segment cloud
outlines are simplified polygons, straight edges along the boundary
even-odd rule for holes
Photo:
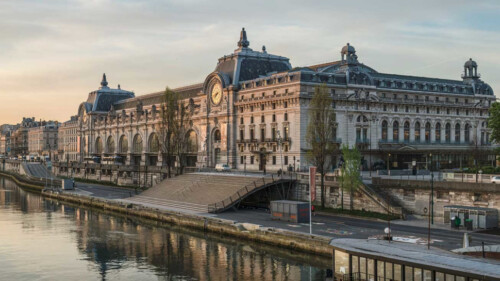
[[[235,49],[241,27],[246,27],[252,48],[259,49],[265,44],[268,52],[289,57],[294,66],[315,64],[339,59],[341,47],[348,41],[355,46],[361,61],[382,72],[460,79],[463,62],[472,56],[478,63],[483,79],[500,93],[500,56],[496,51],[500,38],[500,5],[495,1],[428,1],[404,2],[392,0],[386,1],[321,1],[307,2],[295,0],[263,1],[153,0],[55,0],[47,1],[25,0],[0,0],[0,108],[0,122],[17,123],[24,115],[34,115],[38,118],[56,119],[63,121],[76,112],[78,104],[85,99],[88,93],[98,87],[101,74],[106,71],[111,85],[121,84],[123,88],[133,90],[139,95],[160,90],[167,86],[175,87],[203,81],[206,75],[213,70],[219,57],[230,53]]]

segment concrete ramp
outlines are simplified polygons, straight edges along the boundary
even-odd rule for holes
[[[208,206],[226,200],[245,187],[254,186],[259,186],[272,181],[272,177],[263,177],[213,173],[191,173],[164,180],[160,183],[138,195],[127,199],[123,201],[148,205],[152,207],[174,209],[202,213],[207,213],[209,210]]]
[[[27,162],[22,164],[22,166],[26,174],[29,176],[37,178],[51,178],[52,176],[48,169],[43,165],[44,164]]]

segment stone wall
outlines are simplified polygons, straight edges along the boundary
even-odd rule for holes
[[[350,192],[346,190],[344,191],[340,188],[341,184],[336,176],[332,174],[327,174],[325,177],[325,206],[331,208],[342,208],[342,200],[344,209],[350,209]],[[358,190],[354,192],[353,203],[353,208],[357,210],[362,210],[383,213],[387,213],[387,204],[382,198],[378,198],[362,185]],[[305,173],[299,173],[297,176],[298,181],[292,192],[294,199],[305,201],[309,201],[309,176]],[[318,173],[316,180],[316,199],[313,204],[320,205],[321,203],[321,195],[320,176]],[[399,211],[391,209],[394,213]]]
[[[488,184],[438,181],[433,183],[434,189],[434,216],[442,221],[443,219],[443,206],[456,205],[493,208],[500,210],[500,188],[494,184],[486,183]],[[431,192],[431,185],[429,181],[406,180],[374,178],[372,180],[374,186],[379,189],[382,193],[387,194],[395,201],[408,211],[415,214],[424,215],[424,208],[429,208],[429,200]]]

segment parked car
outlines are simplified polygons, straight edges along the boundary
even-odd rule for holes
[[[500,184],[500,176],[494,176],[493,178],[492,176],[491,183],[497,184]]]
[[[219,172],[226,172],[231,171],[231,169],[228,164],[216,164],[215,170]]]

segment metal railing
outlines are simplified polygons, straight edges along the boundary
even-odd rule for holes
[[[242,199],[243,197],[251,192],[260,188],[263,186],[273,184],[282,180],[277,175],[275,180],[275,174],[271,174],[271,181],[266,181],[266,177],[256,180],[251,183],[246,185],[232,195],[221,201],[208,205],[208,213],[215,213],[226,208],[232,206],[236,202]]]
[[[475,143],[471,141],[469,142],[464,141],[462,142],[447,141],[443,142],[439,141],[418,141],[398,140],[389,140],[379,139],[379,143],[382,144],[400,144],[421,145],[445,145],[466,146],[475,145]]]

